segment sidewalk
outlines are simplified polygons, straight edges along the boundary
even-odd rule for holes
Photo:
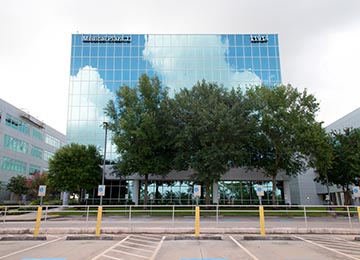
[[[103,216],[101,224],[101,234],[108,234],[152,233],[161,234],[193,234],[195,229],[195,222],[193,217],[178,217],[174,218],[164,217],[133,217],[130,221],[128,217],[110,216]],[[320,217],[308,218],[306,222],[301,218],[277,217],[265,217],[265,230],[267,234],[345,234],[360,235],[360,223],[358,219],[352,218],[350,223],[349,218],[341,217],[336,218],[330,217]],[[218,219],[207,217],[200,217],[200,234],[260,234],[259,219],[255,217],[222,217]],[[40,234],[95,234],[96,226],[97,222],[95,217],[89,217],[79,216],[67,217],[53,216],[48,215],[45,220],[43,215],[40,227]],[[6,223],[2,217],[0,221],[0,234],[32,234],[35,227],[36,212],[28,214],[19,216],[6,216]]]

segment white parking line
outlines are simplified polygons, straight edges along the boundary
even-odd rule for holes
[[[163,243],[166,237],[167,236],[163,236],[160,242],[155,250],[153,254],[149,260],[154,260]]]
[[[354,257],[350,255],[346,254],[343,253],[339,251],[322,245],[306,239],[302,238],[303,237],[293,236],[296,238],[303,241],[317,246],[331,251],[344,256],[355,260],[359,260],[359,258],[358,257]]]
[[[232,241],[233,239],[233,242],[237,245],[247,254],[254,260],[261,260],[258,258],[254,255],[248,250],[237,241],[231,236],[229,236]]]
[[[7,257],[11,256],[27,251],[32,250],[32,249],[47,245],[51,243],[56,242],[60,240],[65,238],[67,236],[62,236],[64,237],[61,237],[57,239],[52,240],[41,244],[37,245],[27,248],[14,252],[4,256],[0,257],[0,259],[3,259]]]

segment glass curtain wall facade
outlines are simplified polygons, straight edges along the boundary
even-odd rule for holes
[[[102,126],[107,119],[104,114],[104,110],[109,100],[115,98],[115,93],[121,85],[136,86],[139,78],[144,73],[150,76],[157,75],[161,81],[163,86],[168,88],[171,96],[182,88],[190,88],[203,79],[207,81],[214,81],[228,88],[244,88],[262,84],[269,87],[281,84],[279,49],[278,36],[274,34],[245,34],[189,35],[111,34],[72,34],[72,40],[67,129],[67,143],[92,144],[103,148],[105,132]],[[110,143],[111,136],[108,132],[106,156],[107,160],[112,160],[116,159],[115,147]],[[183,192],[182,186],[179,192]]]

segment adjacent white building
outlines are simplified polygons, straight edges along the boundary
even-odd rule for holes
[[[49,126],[40,120],[28,113],[0,99],[0,180],[2,188],[0,191],[0,201],[6,200],[10,199],[10,194],[4,188],[11,177],[19,175],[29,176],[35,173],[40,173],[47,170],[48,166],[48,160],[61,146],[65,145],[66,141],[65,135]]]

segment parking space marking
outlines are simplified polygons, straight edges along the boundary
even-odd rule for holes
[[[322,248],[336,253],[351,259],[358,260],[360,259],[357,257],[352,256],[348,254],[346,254],[338,250],[331,248],[327,246],[325,246],[317,242],[311,241],[310,239],[312,238],[306,239],[300,236],[293,236],[296,238],[300,240],[311,244]]]
[[[117,243],[106,250],[100,254],[93,258],[91,259],[94,260],[95,260],[103,256],[105,256],[105,254],[109,252],[115,248],[115,247],[119,245],[123,242],[127,240],[130,236],[128,236],[126,237],[122,240]],[[110,257],[106,256],[106,257],[114,259],[120,260],[122,259]]]
[[[147,259],[154,260],[157,253],[161,247],[162,244],[165,239],[165,236],[162,237],[133,235],[130,235],[125,238],[109,248],[95,257],[90,260],[95,260],[101,258],[101,259],[106,258],[116,260],[120,260],[125,259],[130,256],[130,257],[142,259]]]
[[[62,236],[62,237],[43,243],[41,243],[41,244],[30,247],[14,252],[4,256],[0,257],[0,259],[4,259],[4,258],[8,257],[24,252],[43,246],[48,245],[48,244],[56,242],[65,238],[67,236]]]
[[[261,260],[258,258],[254,255],[248,250],[243,246],[236,240],[231,236],[228,237],[237,245],[247,254],[254,260]]]

